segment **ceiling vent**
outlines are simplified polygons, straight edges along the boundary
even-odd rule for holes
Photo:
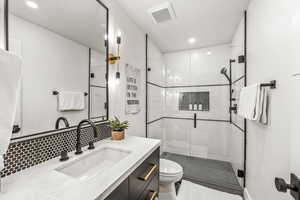
[[[176,15],[172,5],[170,2],[166,2],[162,4],[153,8],[149,9],[148,11],[152,18],[154,22],[155,23],[157,24],[175,19]]]

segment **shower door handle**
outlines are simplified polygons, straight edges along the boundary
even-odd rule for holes
[[[276,177],[275,180],[275,185],[278,192],[281,192],[286,193],[289,189],[291,195],[295,200],[299,200],[300,198],[300,180],[295,174],[291,174],[290,177],[290,184],[286,183],[286,181],[284,179]]]
[[[194,113],[194,128],[197,128],[197,115],[198,114]]]

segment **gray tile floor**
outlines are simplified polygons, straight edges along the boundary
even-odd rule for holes
[[[225,192],[233,194],[243,195],[243,189],[240,185],[234,173],[232,166],[229,162],[225,162],[221,161],[205,159],[187,156],[175,154],[168,153],[164,152],[161,157],[167,159],[174,161],[180,164],[183,168],[184,174],[183,179],[214,189]]]

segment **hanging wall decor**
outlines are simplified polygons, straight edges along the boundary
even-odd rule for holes
[[[141,109],[140,106],[140,84],[141,74],[140,69],[136,68],[133,67],[128,64],[127,63],[125,68],[126,78],[126,96],[125,94],[126,100],[126,108],[125,113],[128,114],[135,114],[139,113]]]

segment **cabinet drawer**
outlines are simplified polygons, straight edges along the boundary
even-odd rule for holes
[[[159,174],[159,148],[153,152],[129,177],[129,182],[130,200],[137,200],[138,198],[142,193],[146,187],[150,182],[153,178],[155,176]]]
[[[144,191],[140,198],[138,199],[141,200],[154,200],[158,199],[159,189],[159,175],[157,172],[157,174],[151,181]]]

